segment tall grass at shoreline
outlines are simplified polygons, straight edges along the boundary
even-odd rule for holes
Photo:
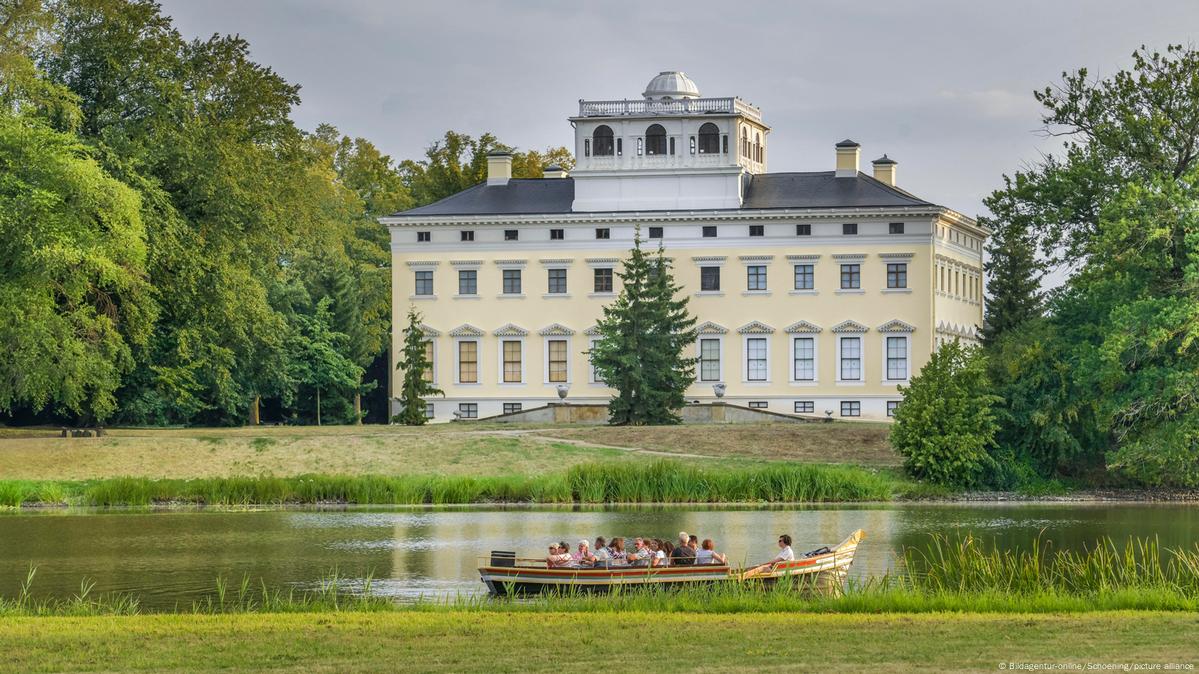
[[[596,595],[570,591],[527,598],[494,598],[478,595],[424,598],[409,604],[372,594],[372,578],[352,582],[333,571],[310,590],[281,590],[245,577],[236,586],[219,577],[212,592],[200,600],[171,611],[196,614],[379,611],[549,613],[557,612],[740,613],[800,612],[817,613],[918,613],[943,612],[1012,613],[1073,613],[1120,610],[1147,611],[1199,611],[1199,545],[1192,549],[1160,549],[1155,539],[1131,539],[1121,546],[1106,538],[1084,551],[1052,551],[1047,544],[1022,552],[988,550],[975,539],[934,536],[926,546],[903,549],[907,564],[894,574],[849,582],[842,594],[836,596],[790,590],[781,585],[769,587],[753,582],[679,588],[616,589],[608,594]],[[124,615],[141,612],[137,598],[125,595],[90,598],[90,584],[83,582],[80,596],[38,603],[29,599],[33,568],[15,600],[0,599],[0,615]]]
[[[357,504],[591,503],[641,502],[672,503],[890,501],[906,484],[893,474],[852,466],[801,464],[764,464],[747,466],[703,467],[672,461],[660,461],[642,464],[600,463],[581,464],[560,473],[530,476],[518,475],[483,477],[460,476],[307,475],[292,477],[238,477],[183,479],[159,479],[128,477],[80,481],[0,480],[0,506],[17,507],[27,504],[70,504],[100,506],[141,506],[173,503],[219,505],[346,503]]]

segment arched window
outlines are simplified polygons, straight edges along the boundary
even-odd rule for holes
[[[741,135],[741,153],[742,157],[749,158],[749,142],[747,130],[744,128],[742,128]]]
[[[762,160],[762,143],[761,134],[757,132],[755,140],[755,160],[760,163]]]
[[[666,132],[663,126],[656,124],[652,124],[647,129],[645,134],[647,155],[664,155],[667,151]]]
[[[595,130],[593,134],[593,152],[595,156],[612,156],[614,153],[613,131],[608,125],[600,125]]]
[[[709,122],[703,124],[699,130],[699,154],[714,154],[719,153],[720,134],[719,129],[715,124]]]

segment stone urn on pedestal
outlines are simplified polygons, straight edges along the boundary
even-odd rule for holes
[[[569,385],[565,384],[558,384],[556,388],[559,399],[564,401],[568,395],[569,389]]]
[[[726,384],[722,383],[717,383],[713,385],[713,389],[715,396],[719,399],[723,398],[726,392]]]

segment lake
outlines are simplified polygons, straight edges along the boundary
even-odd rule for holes
[[[1192,547],[1199,538],[1199,507],[1174,504],[969,504],[852,505],[764,508],[669,506],[549,508],[535,507],[416,509],[412,508],[202,509],[159,511],[138,509],[18,511],[0,512],[0,596],[14,597],[31,563],[37,566],[33,595],[67,597],[77,592],[84,577],[96,582],[93,593],[126,592],[139,596],[145,609],[183,607],[213,591],[218,574],[236,583],[247,573],[256,588],[261,580],[276,588],[309,589],[335,568],[353,584],[371,574],[375,593],[403,599],[484,591],[476,573],[479,557],[494,549],[515,550],[522,555],[543,556],[549,543],[615,535],[673,538],[681,529],[714,540],[732,563],[764,561],[774,555],[776,535],[790,532],[797,553],[835,543],[859,527],[867,532],[851,575],[880,575],[895,567],[898,550],[907,545],[922,545],[931,533],[971,534],[1004,547],[1027,546],[1039,536],[1059,547],[1079,548],[1101,537],[1157,536],[1164,547]]]

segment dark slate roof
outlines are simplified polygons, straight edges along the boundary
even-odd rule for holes
[[[929,202],[919,199],[903,190],[889,186],[862,173],[853,178],[837,178],[834,171],[821,172],[773,173],[746,176],[742,209],[804,208],[844,208],[934,206]],[[483,183],[434,203],[393,214],[393,217],[409,217],[471,215],[557,214],[571,213],[574,196],[574,178],[512,179],[505,185],[489,186]]]
[[[897,188],[891,187],[862,173],[853,178],[837,178],[834,171],[821,172],[773,173],[753,175],[743,199],[742,209],[798,208],[852,208],[875,207],[929,206],[934,205]]]
[[[397,216],[489,215],[565,213],[571,212],[574,196],[574,182],[571,177],[540,179],[512,179],[505,185],[488,186],[485,182],[433,203],[393,214]]]

